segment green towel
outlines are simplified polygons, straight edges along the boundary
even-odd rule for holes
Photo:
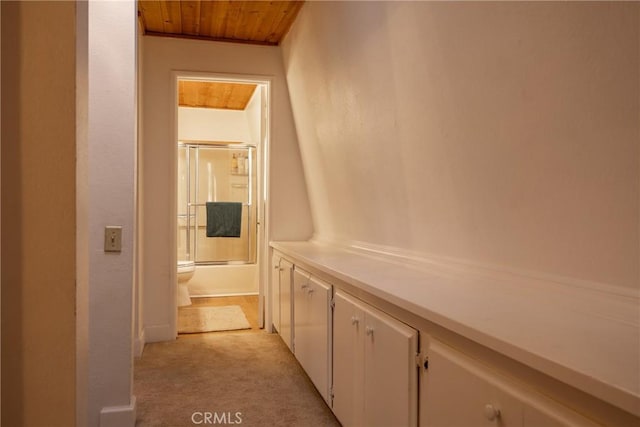
[[[242,203],[238,202],[206,202],[207,218],[207,237],[240,237],[241,232],[242,212]]]

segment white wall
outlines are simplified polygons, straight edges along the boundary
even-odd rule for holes
[[[175,218],[172,213],[175,209],[175,167],[175,143],[173,132],[174,113],[171,72],[177,70],[273,76],[271,99],[272,113],[272,130],[270,142],[270,179],[271,193],[269,211],[271,220],[269,232],[271,239],[287,240],[308,238],[313,232],[303,175],[279,48],[217,42],[150,37],[145,37],[143,113],[144,128],[143,151],[144,172],[143,177],[145,214],[144,221],[144,316],[145,336],[148,342],[172,339],[175,326],[175,309],[173,296],[175,292]]]
[[[181,140],[193,140],[227,142],[241,142],[246,143],[250,142],[250,138],[246,115],[245,111],[239,110],[230,110],[184,107],[178,107],[178,138]]]
[[[261,142],[261,134],[262,112],[263,86],[258,86],[254,92],[244,111],[248,129],[249,137],[249,142],[258,146]]]
[[[78,118],[77,179],[78,185],[77,204],[78,314],[78,329],[80,343],[78,369],[86,370],[79,373],[77,393],[83,406],[79,407],[78,422],[88,426],[133,426],[135,422],[135,399],[132,395],[132,338],[134,234],[135,132],[136,111],[135,106],[135,51],[136,17],[135,2],[90,2],[79,7],[78,19],[86,19],[88,23],[79,23],[77,27],[78,49],[87,51],[78,53],[78,72],[87,74],[78,76],[78,103],[79,107]],[[104,253],[104,229],[105,225],[122,225],[122,253]]]
[[[283,44],[284,61],[317,236],[324,239],[365,242],[405,250],[602,283],[628,289],[640,289],[640,238],[639,3],[307,2]]]

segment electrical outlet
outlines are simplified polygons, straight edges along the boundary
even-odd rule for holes
[[[105,226],[104,251],[107,252],[121,252],[122,240],[122,226]]]

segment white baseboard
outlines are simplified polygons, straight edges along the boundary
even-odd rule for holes
[[[99,427],[134,427],[136,423],[136,400],[135,396],[131,396],[131,404],[123,406],[105,407],[100,412],[100,420]]]
[[[145,340],[145,332],[143,329],[138,336],[134,339],[134,357],[139,359],[142,355],[146,341]]]
[[[190,294],[190,298],[212,298],[222,297],[245,296],[256,296],[260,293],[251,291],[253,292],[227,292],[200,294]]]
[[[145,344],[148,343],[176,340],[176,334],[168,324],[163,325],[146,326],[144,329]]]

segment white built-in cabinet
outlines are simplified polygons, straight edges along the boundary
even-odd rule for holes
[[[331,308],[332,286],[315,277],[295,266],[294,271],[294,280],[293,284],[294,294],[294,354],[325,401],[330,404],[331,340]]]
[[[564,405],[545,396],[528,385],[508,376],[494,365],[483,360],[477,360],[431,336],[431,331],[417,330],[385,312],[391,306],[388,302],[375,306],[344,291],[337,278],[331,285],[274,252],[272,284],[273,325],[343,426],[480,427],[542,427],[575,426],[594,427],[598,425]]]
[[[427,351],[428,361],[428,369],[422,371],[420,397],[421,427],[457,427],[461,426],[478,427],[546,427],[573,426],[594,427],[598,425],[584,417],[501,374],[489,369],[484,365],[460,352],[434,340],[430,340]]]
[[[416,330],[363,302],[339,290],[334,295],[333,390],[333,411],[343,426],[417,426],[417,410],[418,376],[416,362],[416,356],[418,349],[418,335]]]
[[[293,323],[294,309],[292,297],[292,286],[293,264],[285,259],[280,259],[279,266],[279,285],[280,307],[280,327],[279,332],[281,337],[289,349],[293,351],[294,333]]]

